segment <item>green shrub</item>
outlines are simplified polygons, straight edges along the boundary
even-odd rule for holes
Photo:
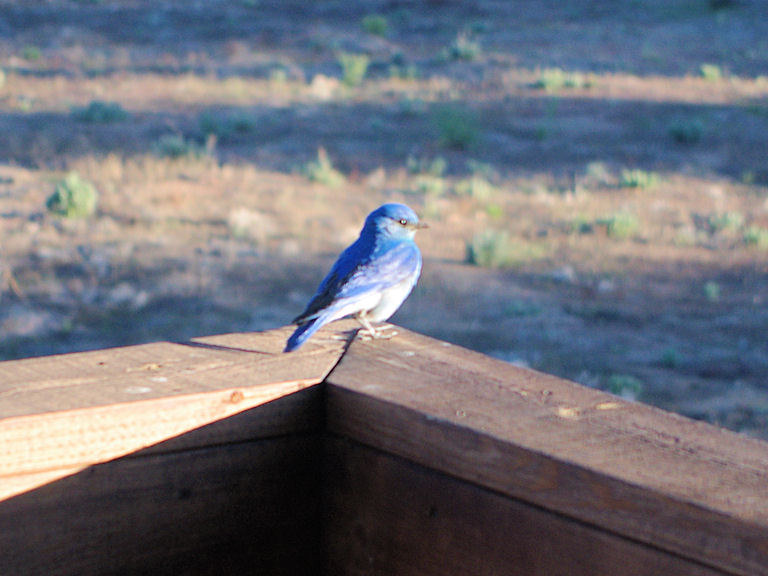
[[[494,203],[490,203],[485,206],[485,211],[487,215],[491,218],[498,220],[504,216],[504,209],[499,205]]]
[[[448,167],[448,163],[442,156],[438,156],[431,160],[425,158],[419,159],[413,156],[408,156],[406,163],[407,171],[412,174],[427,174],[438,177],[443,176]]]
[[[230,129],[233,133],[244,134],[250,133],[254,131],[258,125],[258,121],[256,117],[250,114],[242,112],[244,113],[238,113],[228,118],[228,124]]]
[[[40,49],[35,46],[29,45],[22,48],[22,58],[28,61],[35,61],[40,59],[42,54]]]
[[[700,141],[704,131],[704,123],[699,119],[690,119],[688,120],[678,120],[669,125],[668,132],[675,142],[682,144],[695,144]]]
[[[393,54],[389,68],[389,75],[391,79],[414,80],[416,79],[421,75],[416,65],[409,63],[402,52],[397,52]]]
[[[411,117],[416,117],[421,116],[426,112],[427,107],[424,101],[420,98],[416,97],[404,96],[397,103],[397,108],[400,114]]]
[[[411,64],[402,66],[401,65],[391,64],[388,69],[390,79],[408,80],[412,81],[418,79],[420,75],[419,70],[415,65]]]
[[[205,111],[200,116],[198,120],[201,131],[205,134],[214,134],[218,138],[225,139],[237,134],[247,134],[252,132],[256,129],[258,122],[256,117],[250,114],[243,112],[234,114],[229,116],[223,115],[217,115],[210,111]]]
[[[288,70],[282,67],[277,67],[272,69],[269,73],[269,77],[270,81],[276,84],[286,84],[289,78]]]
[[[362,21],[362,27],[367,33],[379,36],[383,36],[387,33],[388,23],[386,17],[378,14],[371,14],[364,17]]]
[[[94,100],[84,107],[73,107],[71,113],[75,119],[82,122],[97,123],[109,123],[122,121],[128,119],[128,114],[119,103]]]
[[[635,400],[643,393],[643,383],[637,378],[631,375],[621,374],[612,374],[607,380],[606,387],[608,391],[614,394],[630,400]]]
[[[466,33],[460,33],[450,45],[442,51],[441,55],[444,60],[455,60],[472,61],[478,58],[482,51],[480,46],[477,42],[472,40]]]
[[[733,8],[737,6],[740,0],[709,0],[708,4],[710,11],[716,12],[722,10]]]
[[[188,158],[201,158],[205,153],[204,149],[193,141],[185,138],[181,135],[175,134],[167,134],[160,137],[152,146],[153,152],[160,157],[173,159]]]
[[[705,63],[700,66],[699,71],[702,78],[709,81],[716,81],[720,80],[723,76],[722,70],[719,66],[712,64]]]
[[[68,173],[65,178],[57,183],[54,192],[46,201],[46,208],[53,213],[68,218],[82,218],[89,217],[95,212],[98,198],[98,194],[93,184],[81,178],[78,173],[73,171]]]
[[[712,281],[707,281],[704,286],[704,294],[706,298],[709,302],[716,302],[720,300],[721,294],[721,288],[718,282]]]
[[[585,170],[585,174],[586,178],[600,185],[605,185],[612,178],[608,167],[604,162],[598,161],[594,161],[587,164]]]
[[[213,134],[220,138],[224,137],[229,135],[230,131],[226,118],[207,110],[202,112],[198,118],[198,124],[201,131],[206,135]]]
[[[472,159],[467,160],[467,167],[473,175],[480,176],[487,178],[492,178],[498,176],[496,171],[491,164]]]
[[[751,226],[746,228],[743,235],[743,240],[746,245],[754,247],[760,250],[768,250],[768,229],[757,226]]]
[[[446,188],[445,181],[442,177],[426,173],[416,176],[414,183],[415,192],[433,196],[439,196],[443,194]]]
[[[724,232],[733,233],[741,229],[744,223],[744,216],[739,212],[727,212],[714,214],[707,217],[707,223],[712,233],[717,233]]]
[[[317,160],[307,163],[304,169],[305,176],[311,181],[320,183],[332,187],[336,187],[342,185],[346,180],[343,174],[334,168],[333,165],[324,148],[318,148]]]
[[[620,211],[612,215],[598,220],[598,224],[605,226],[607,235],[612,238],[621,239],[626,239],[632,237],[638,232],[640,225],[638,218],[630,212],[626,211]]]
[[[466,244],[466,261],[471,264],[483,267],[493,268],[497,268],[509,266],[514,260],[514,255],[515,247],[506,231],[489,230],[485,230],[474,235],[471,241]]]
[[[460,196],[466,196],[480,200],[486,200],[495,194],[496,190],[494,186],[489,181],[479,174],[475,174],[468,178],[459,181],[455,186],[456,193]]]
[[[590,234],[594,232],[594,222],[589,218],[583,215],[576,215],[571,221],[567,223],[567,229],[568,233],[581,234]]]
[[[447,162],[442,156],[438,156],[431,160],[426,158],[418,159],[413,156],[408,156],[406,163],[406,168],[409,174],[415,175],[413,182],[413,192],[421,193],[432,196],[440,196],[445,192],[446,184],[443,175],[448,167]]]
[[[359,86],[365,78],[370,61],[370,57],[364,54],[341,52],[337,54],[337,59],[342,69],[342,83],[350,87]]]
[[[630,188],[649,189],[654,187],[658,184],[659,180],[658,174],[654,172],[650,172],[638,169],[631,170],[627,169],[621,171],[619,182],[620,187],[625,188]]]
[[[479,136],[478,119],[477,114],[467,108],[450,105],[445,105],[436,109],[433,115],[433,124],[436,126],[440,143],[444,147],[465,150],[471,148],[477,141]]]
[[[557,92],[564,88],[588,88],[592,85],[590,79],[581,73],[570,73],[558,68],[549,68],[541,71],[538,79],[534,82],[533,87],[538,89],[542,89],[548,92]]]
[[[527,243],[512,240],[506,231],[488,229],[475,234],[471,240],[466,243],[466,263],[489,268],[500,268],[517,266],[546,257],[550,250],[545,244],[537,243]]]
[[[676,349],[672,348],[668,348],[663,351],[659,361],[660,365],[664,367],[669,369],[673,369],[677,368],[680,364],[680,355]]]

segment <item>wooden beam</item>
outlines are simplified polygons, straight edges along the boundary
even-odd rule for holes
[[[351,325],[343,324],[327,331],[300,352],[288,355],[281,352],[289,330],[285,329],[257,334],[236,334],[199,339],[183,344],[160,343],[92,352],[0,363],[0,499],[31,489],[89,466],[132,453],[320,383],[340,358],[346,344],[343,340],[333,340],[327,337]],[[290,425],[282,416],[273,422],[261,420],[262,433],[267,434]],[[293,402],[304,402],[304,413],[316,413],[317,399],[298,395]],[[237,432],[228,441],[236,441]],[[290,421],[295,424],[304,417]]]
[[[102,576],[132,574],[177,575],[265,574],[291,576],[313,575],[320,560],[320,505],[322,442],[319,432],[185,450],[144,452],[93,466],[29,492],[0,502],[0,567],[3,574],[62,576]],[[263,408],[257,408],[241,416],[259,420]],[[213,436],[223,435],[220,422],[209,425]]]
[[[768,444],[637,403],[633,403],[559,379],[516,367],[457,347],[402,330],[392,341],[354,342],[327,380],[327,426],[334,433],[610,533],[646,544],[730,574],[768,574]]]
[[[324,527],[325,573],[341,576],[363,574],[395,574],[399,576],[487,576],[503,574],[509,576],[589,576],[600,575],[623,576],[716,576],[725,574],[649,546],[623,538],[453,477],[345,439],[331,438],[326,444],[324,501]]]
[[[163,343],[0,364],[0,566],[46,574],[139,572],[217,574],[216,550],[224,550],[235,573],[251,566],[265,573],[308,573],[318,566],[320,533],[326,533],[327,573],[445,574],[456,565],[455,573],[690,574],[699,576],[765,574],[768,564],[768,444],[498,361],[403,330],[391,341],[347,343],[335,338],[357,325],[345,321],[327,328],[297,353],[281,354],[289,328],[262,334],[225,335],[179,344]],[[323,479],[320,440],[325,428],[331,434]],[[320,487],[325,484],[326,523],[319,521]],[[219,529],[231,516],[237,529]],[[191,564],[195,549],[203,559]],[[260,546],[243,549],[256,538]]]
[[[291,355],[282,355],[282,349],[290,332],[288,328],[259,333],[231,334],[195,339],[185,343],[160,342],[149,344],[4,362],[0,363],[0,419],[153,399],[239,387],[288,383],[314,384],[321,380],[339,359],[346,345],[343,340],[332,340],[330,336],[344,336],[340,331],[354,327],[354,323],[339,323],[322,331],[302,349]]]

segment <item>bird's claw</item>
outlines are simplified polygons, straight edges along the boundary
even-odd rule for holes
[[[376,340],[390,340],[399,333],[390,325],[386,325],[381,327],[373,332],[361,332],[358,337],[364,342]]]

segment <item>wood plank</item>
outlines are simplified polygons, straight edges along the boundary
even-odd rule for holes
[[[154,450],[189,448],[288,433],[297,433],[311,428],[318,429],[321,424],[321,400],[319,392],[294,394],[302,388],[294,383],[249,387],[70,411],[0,420],[0,500],[70,474],[95,463],[104,462],[150,447]],[[212,436],[213,431],[204,425],[246,412],[245,417],[235,421],[226,420],[225,426],[214,429],[220,436]],[[266,410],[253,411],[264,405]]]
[[[733,574],[764,574],[768,572],[768,445],[638,403],[633,403],[553,377],[526,370],[453,346],[402,330],[392,341],[353,342],[341,362],[327,378],[327,415],[329,429],[335,433],[619,535],[653,545]]]
[[[97,465],[38,489],[0,502],[0,570],[3,574],[46,575],[96,575],[129,574],[178,575],[262,574],[294,576],[314,574],[319,563],[320,503],[322,441],[318,433],[174,452],[143,453]]]
[[[5,417],[0,420],[0,500],[94,464],[107,461],[152,446],[209,424],[293,394],[322,382],[343,352],[345,341],[318,338],[318,342],[295,354],[282,354],[287,329],[258,334],[244,334],[198,339],[187,345],[164,343],[4,363],[0,364],[0,405]],[[318,395],[297,395],[287,413],[273,413],[273,419],[263,417],[259,424],[262,434],[287,433],[290,426],[319,425],[320,407]],[[197,435],[185,435],[185,441],[214,442],[214,438]],[[237,441],[239,437],[231,427],[227,441]],[[334,335],[343,325],[325,332]],[[247,431],[255,434],[253,425]]]
[[[0,362],[0,419],[144,400],[263,384],[297,383],[312,384],[320,382],[339,359],[346,346],[345,340],[331,340],[331,336],[352,336],[342,332],[356,326],[354,322],[340,322],[321,330],[316,337],[296,353],[282,355],[282,349],[290,332],[290,327],[261,333],[230,334],[196,339],[186,343],[163,342],[88,352]]]
[[[395,574],[399,576],[450,576],[454,575],[587,576],[601,575],[622,576],[712,576],[724,574],[642,544],[619,537],[477,486],[345,439],[331,438],[326,444],[324,508],[325,573],[342,576]]]

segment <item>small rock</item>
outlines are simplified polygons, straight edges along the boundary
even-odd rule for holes
[[[574,268],[569,265],[565,266],[550,273],[551,279],[555,281],[560,283],[571,284],[576,281],[576,273]]]
[[[107,300],[110,305],[117,306],[129,306],[134,309],[138,309],[144,307],[149,300],[149,294],[144,290],[138,290],[127,282],[122,282],[113,288],[107,296]]]
[[[0,331],[4,336],[25,337],[33,337],[52,332],[61,328],[61,320],[51,313],[47,311],[34,309],[24,305],[11,305],[4,312],[0,320]]]
[[[283,240],[278,247],[278,251],[281,256],[288,257],[293,257],[297,256],[302,253],[302,248],[299,242],[296,239],[291,238]]]
[[[229,213],[227,221],[229,229],[232,235],[237,238],[248,238],[259,244],[264,244],[275,231],[275,226],[272,218],[264,213],[246,208],[242,207],[233,210]]]
[[[309,87],[310,94],[316,99],[324,101],[330,100],[338,89],[340,84],[338,79],[319,74],[313,78],[313,79]]]
[[[598,282],[597,288],[597,292],[604,294],[614,292],[616,288],[615,281],[608,279],[603,279]]]

